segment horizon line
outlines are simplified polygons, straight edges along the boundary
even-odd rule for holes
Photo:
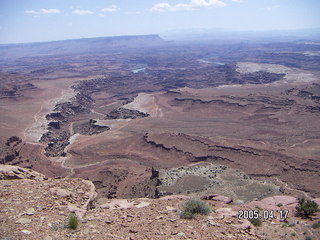
[[[259,30],[237,30],[233,29],[215,28],[211,29],[195,28],[190,30],[188,29],[175,29],[171,30],[161,33],[157,33],[135,34],[131,34],[115,35],[101,36],[79,37],[54,40],[49,40],[25,42],[12,42],[0,43],[0,46],[7,45],[16,45],[27,44],[44,43],[48,43],[64,41],[80,40],[100,38],[106,38],[123,37],[127,37],[150,36],[156,36],[161,37],[161,35],[170,35],[174,33],[178,34],[177,35],[185,33],[188,34],[193,34],[195,35],[200,34],[199,30],[204,31],[201,33],[211,33],[215,32],[228,33],[252,33],[275,32],[284,32],[282,31],[293,32],[305,31],[318,30],[320,34],[320,28],[316,27],[318,28],[312,28],[290,29],[281,29]]]

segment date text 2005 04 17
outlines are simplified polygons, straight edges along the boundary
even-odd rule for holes
[[[272,210],[239,210],[238,214],[238,218],[241,219],[275,219],[279,218],[281,220],[285,220],[288,216],[289,211],[287,210],[280,210],[275,212]]]

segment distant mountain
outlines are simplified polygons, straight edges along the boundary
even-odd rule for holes
[[[207,40],[221,41],[225,44],[225,41],[260,41],[275,42],[288,41],[305,40],[320,41],[320,31],[319,27],[314,29],[288,30],[275,30],[247,31],[242,31],[219,29],[200,29],[174,30],[162,33],[160,35],[163,39],[171,41],[209,41]]]
[[[136,48],[157,45],[164,43],[164,40],[157,35],[139,35],[135,36],[123,36],[107,37],[87,38],[77,39],[46,42],[27,43],[19,44],[4,44],[0,45],[0,59],[10,58],[28,57],[39,56],[53,55],[66,54],[81,53],[90,52],[101,52],[108,51],[121,48]]]

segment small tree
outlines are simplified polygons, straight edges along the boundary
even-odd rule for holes
[[[311,200],[305,200],[305,198],[299,198],[299,202],[296,208],[297,214],[297,216],[306,217],[306,218],[312,216],[315,212],[319,211],[317,203]]]

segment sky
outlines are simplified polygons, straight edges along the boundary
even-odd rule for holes
[[[161,34],[178,30],[203,29],[207,30],[220,29],[242,31],[286,30],[320,28],[320,0],[0,0],[0,44],[7,43],[17,43],[47,41],[81,38],[109,36],[150,34]]]

